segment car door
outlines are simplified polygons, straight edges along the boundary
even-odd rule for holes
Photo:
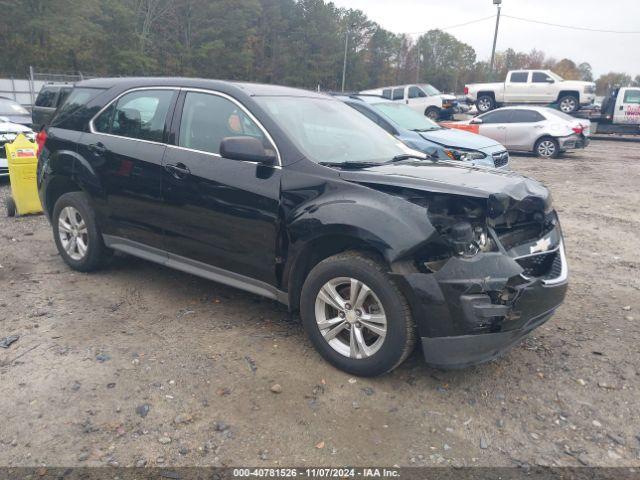
[[[479,134],[491,138],[504,145],[506,144],[506,125],[510,120],[512,109],[499,109],[477,117],[483,122],[479,124]]]
[[[544,125],[545,117],[535,110],[521,109],[513,109],[509,123],[505,123],[506,131],[506,139],[504,144],[508,149],[519,150],[532,150],[535,142],[539,137]]]
[[[171,88],[145,88],[127,92],[102,110],[90,123],[90,131],[82,135],[79,142],[79,154],[95,173],[94,178],[100,178],[103,184],[91,186],[101,194],[94,195],[96,212],[102,217],[103,234],[114,236],[155,248],[163,248],[163,233],[162,228],[163,208],[161,183],[163,170],[162,161],[166,147],[164,143],[170,114],[177,98],[178,90]]]
[[[622,88],[618,95],[614,111],[614,124],[633,124],[640,125],[640,88]]]
[[[170,257],[182,262],[187,259],[199,268],[208,270],[213,267],[274,285],[276,281],[275,261],[278,231],[281,167],[262,165],[254,162],[226,159],[220,155],[220,143],[225,137],[250,136],[260,139],[267,148],[277,150],[266,131],[248,111],[236,100],[219,92],[205,91],[183,91],[171,132],[176,136],[175,144],[168,147],[164,160],[163,187],[165,230],[165,247]]]
[[[427,99],[427,95],[420,87],[413,85],[407,88],[407,98],[406,102],[408,106],[420,114],[424,114],[426,109]]]
[[[532,98],[530,90],[529,91],[530,85],[528,82],[529,76],[529,71],[515,71],[510,73],[509,77],[505,85],[505,102],[510,103],[532,102]]]
[[[554,93],[554,88],[555,80],[546,73],[541,71],[535,71],[531,73],[530,93],[532,101],[538,103],[550,103],[556,101],[558,96]]]

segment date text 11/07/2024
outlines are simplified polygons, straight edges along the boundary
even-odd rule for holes
[[[234,478],[251,478],[255,477],[264,478],[283,478],[287,477],[292,478],[298,477],[307,478],[396,478],[400,477],[400,469],[388,468],[296,468],[241,468],[232,470]]]

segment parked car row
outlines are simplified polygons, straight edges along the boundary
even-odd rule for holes
[[[455,96],[444,94],[430,84],[412,84],[408,85],[401,85],[361,91],[360,94],[371,95],[376,95],[394,102],[403,103],[407,105],[421,115],[425,115],[432,120],[446,119],[451,117],[456,111],[458,105],[458,101]]]
[[[463,152],[458,143],[470,135],[436,128],[422,116],[409,115],[404,105],[364,96],[339,98],[286,87],[182,78],[92,79],[78,84],[37,139],[40,151],[37,176],[40,197],[61,257],[73,269],[85,272],[104,267],[113,251],[123,252],[276,300],[299,312],[305,329],[320,355],[338,368],[357,375],[378,375],[396,368],[419,342],[428,363],[442,367],[461,367],[491,360],[548,319],[562,302],[567,289],[568,271],[561,230],[549,191],[539,182],[502,169],[475,167],[464,161],[442,161],[440,152]],[[480,143],[472,149],[492,158],[501,148],[495,141],[472,139]]]

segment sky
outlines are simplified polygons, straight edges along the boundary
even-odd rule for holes
[[[640,74],[640,34],[622,34],[587,32],[530,23],[502,16],[500,21],[497,50],[513,49],[528,52],[535,48],[558,60],[567,57],[578,63],[585,61],[592,65],[595,77],[610,71],[625,72],[633,76]],[[491,19],[446,31],[474,48],[479,60],[490,59],[495,24],[496,7],[491,0],[332,0],[336,6],[363,10],[369,18],[388,30],[398,33],[411,33],[452,26],[493,15]],[[585,28],[620,31],[640,31],[640,0],[502,0],[502,14],[551,23],[577,26]]]

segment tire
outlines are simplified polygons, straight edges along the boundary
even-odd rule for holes
[[[482,95],[477,98],[476,104],[477,110],[481,113],[485,113],[493,109],[497,106],[493,97],[489,95]]]
[[[558,109],[564,113],[570,114],[575,112],[579,110],[580,106],[579,101],[574,95],[565,95],[560,97],[558,101]]]
[[[534,148],[534,152],[538,157],[543,158],[557,158],[560,153],[560,148],[559,144],[557,140],[551,137],[543,137],[536,142]]]
[[[6,205],[6,212],[8,217],[14,217],[16,216],[17,210],[15,202],[12,197],[8,196],[6,200],[5,207]]]
[[[346,252],[325,259],[313,268],[305,280],[301,294],[300,307],[302,323],[312,343],[322,357],[337,368],[354,375],[367,377],[380,375],[389,372],[401,364],[413,350],[416,340],[415,327],[407,300],[387,273],[387,269],[375,259],[356,252]],[[356,286],[361,295],[357,295],[353,305],[349,305],[352,284]],[[326,292],[334,285],[332,302],[326,302]],[[340,310],[332,306],[338,297],[343,302]],[[329,326],[322,331],[318,323],[324,321]],[[334,337],[328,341],[325,337]]]
[[[103,238],[95,219],[95,213],[89,203],[86,195],[82,192],[71,192],[61,196],[55,203],[51,220],[55,242],[59,252],[63,259],[72,269],[83,272],[95,271],[103,267],[111,257],[112,251],[104,245]]]
[[[434,121],[438,121],[440,118],[440,109],[436,107],[428,107],[425,112],[425,116]]]

